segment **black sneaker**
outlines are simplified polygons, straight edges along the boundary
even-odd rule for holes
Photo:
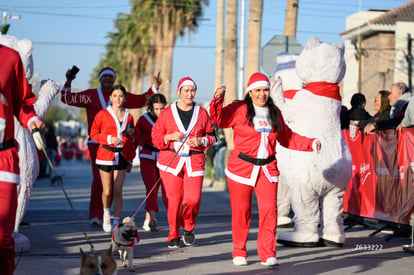
[[[183,240],[184,244],[188,246],[193,245],[195,241],[195,237],[192,231],[188,231],[184,230],[184,236]]]
[[[158,228],[156,220],[151,220],[149,223],[150,230],[151,232],[155,232],[159,231],[159,228]]]
[[[168,242],[168,248],[179,248],[180,246],[180,238],[175,238]]]

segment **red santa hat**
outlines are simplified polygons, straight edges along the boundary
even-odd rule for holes
[[[184,86],[192,86],[195,90],[196,92],[197,90],[197,86],[195,82],[189,77],[185,77],[181,79],[178,84],[177,89],[177,95],[179,95],[180,89]]]
[[[114,70],[110,67],[105,67],[99,72],[98,77],[99,81],[103,75],[112,75],[116,80],[116,74]]]
[[[247,91],[250,91],[254,89],[259,87],[263,87],[270,88],[270,84],[269,80],[267,76],[261,73],[257,72],[258,73],[253,73],[250,77],[247,86]]]

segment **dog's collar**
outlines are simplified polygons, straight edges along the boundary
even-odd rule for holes
[[[119,247],[123,246],[124,247],[133,247],[137,242],[138,244],[137,239],[138,238],[133,238],[135,239],[128,244],[122,244],[115,241],[115,229],[112,233],[112,241]]]

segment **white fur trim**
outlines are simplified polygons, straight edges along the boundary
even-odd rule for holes
[[[17,174],[9,172],[4,171],[0,171],[0,175],[1,181],[6,182],[14,183],[15,184],[19,184],[20,182],[20,176]]]
[[[317,147],[317,143],[318,141],[321,142],[317,139],[315,139],[312,144],[312,148],[314,152],[315,150],[317,152],[318,151]],[[322,143],[321,146],[322,148]]]
[[[247,87],[247,91],[250,91],[254,89],[259,87],[263,87],[270,88],[270,86],[269,82],[265,81],[257,81],[255,82],[254,82],[250,85]]]
[[[30,132],[33,130],[29,128],[31,123],[35,121],[41,121],[43,120],[39,117],[37,116],[33,116],[35,117],[30,118],[27,124],[27,128],[31,131]]]
[[[184,83],[180,83],[182,84],[178,87],[177,91],[177,95],[179,94],[180,90],[183,86],[188,86],[186,85],[192,86],[196,91],[197,89],[197,87],[194,81],[189,80],[185,80],[185,81],[182,82]]]
[[[102,79],[100,78],[104,75],[111,75],[115,78],[116,77],[115,73],[111,70],[109,69],[105,69],[107,70],[103,70],[98,76],[98,79]]]
[[[112,140],[112,135],[108,135],[107,138],[107,142],[108,144],[112,144],[111,138]]]
[[[156,94],[159,93],[159,89],[156,88],[154,84],[151,86],[151,90]]]

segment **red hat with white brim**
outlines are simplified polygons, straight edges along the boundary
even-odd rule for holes
[[[99,72],[98,77],[99,81],[102,77],[102,76],[107,75],[112,75],[116,80],[116,75],[115,71],[111,68],[110,67],[106,67],[104,68]]]
[[[177,95],[179,95],[180,89],[184,86],[192,86],[196,92],[197,90],[197,86],[195,82],[189,77],[185,77],[181,79],[178,84],[177,91]]]
[[[256,72],[258,73],[253,73],[250,77],[247,86],[247,91],[250,91],[259,87],[263,87],[270,88],[270,83],[268,78],[266,75]]]

